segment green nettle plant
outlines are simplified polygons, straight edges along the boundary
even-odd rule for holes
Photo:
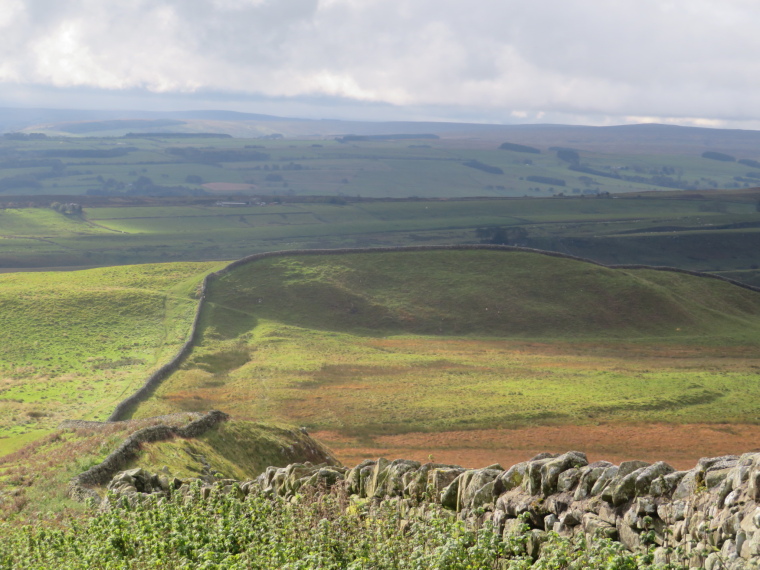
[[[38,523],[34,526],[0,525],[0,569],[39,568],[78,569],[155,568],[184,569],[379,569],[460,570],[493,568],[507,570],[542,569],[550,570],[595,568],[617,570],[652,568],[650,555],[632,555],[617,543],[603,541],[587,544],[580,538],[572,542],[550,532],[537,561],[528,556],[526,546],[530,538],[528,525],[504,540],[488,523],[478,530],[469,529],[446,512],[431,506],[424,519],[405,520],[397,506],[390,501],[377,506],[351,500],[344,492],[310,493],[289,501],[255,492],[240,500],[241,494],[213,492],[208,499],[202,499],[197,486],[189,496],[177,493],[168,498],[136,505],[125,498],[109,497],[110,509],[68,520],[62,525]]]

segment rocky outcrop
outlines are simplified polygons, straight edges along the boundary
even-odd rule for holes
[[[409,516],[424,516],[425,509],[443,507],[474,527],[489,521],[505,536],[526,523],[533,529],[531,535],[537,557],[545,533],[555,532],[564,537],[583,535],[589,540],[604,538],[616,540],[633,552],[653,549],[656,563],[715,569],[760,568],[760,453],[701,459],[693,469],[679,472],[663,462],[630,461],[617,465],[602,461],[589,463],[582,452],[570,452],[560,455],[544,454],[506,469],[496,465],[478,469],[403,460],[367,460],[350,469],[325,465],[293,464],[283,468],[270,467],[255,480],[236,485],[225,481],[223,488],[245,495],[255,487],[267,494],[289,498],[309,487],[322,490],[341,484],[349,494],[376,502],[393,501]],[[167,493],[169,487],[182,488],[189,483],[164,481],[161,476],[143,475],[146,482],[136,483],[135,473],[120,474],[110,485],[115,492],[126,489],[129,495]]]

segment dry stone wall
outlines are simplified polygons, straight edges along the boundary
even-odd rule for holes
[[[632,265],[606,265],[587,259],[562,253],[514,246],[481,244],[441,245],[362,248],[320,249],[277,251],[254,254],[235,261],[218,271],[207,275],[202,282],[196,313],[186,342],[171,360],[149,376],[139,389],[118,404],[107,420],[111,422],[123,420],[135,406],[146,399],[161,383],[166,377],[175,372],[190,353],[198,339],[201,316],[205,304],[209,283],[239,267],[263,259],[273,257],[316,255],[335,255],[365,253],[431,251],[450,250],[480,250],[534,253],[552,257],[575,260],[615,269],[648,269],[662,271],[670,271],[721,280],[746,289],[760,292],[760,288],[721,276],[676,268],[660,266]]]
[[[99,500],[99,496],[91,487],[108,483],[115,474],[138,456],[142,443],[168,440],[175,437],[194,438],[205,433],[221,422],[230,419],[228,415],[219,411],[211,411],[184,426],[179,427],[162,424],[139,429],[126,438],[123,443],[100,463],[91,467],[86,471],[74,477],[69,484],[68,494],[73,499],[83,501],[90,498]]]
[[[245,483],[240,487],[245,491],[255,486],[270,494],[291,497],[307,486],[326,488],[341,484],[353,496],[378,502],[395,501],[409,518],[422,516],[433,505],[444,507],[469,524],[478,527],[489,520],[501,533],[510,534],[528,522],[537,556],[542,541],[550,530],[568,538],[583,534],[589,540],[607,538],[618,541],[633,552],[654,548],[655,562],[662,565],[676,564],[699,568],[740,570],[746,568],[760,568],[760,452],[702,459],[690,471],[677,471],[665,462],[628,461],[617,465],[604,461],[589,463],[582,452],[570,452],[559,455],[545,453],[506,469],[498,465],[477,469],[405,460],[367,460],[351,469],[295,463],[284,468],[270,467],[255,481]]]

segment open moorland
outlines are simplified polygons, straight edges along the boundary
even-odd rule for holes
[[[119,512],[88,519],[68,486],[74,476],[97,466],[138,430],[171,426],[169,438],[143,441],[121,466],[204,481],[254,477],[268,465],[339,460],[350,466],[381,455],[478,467],[498,463],[506,467],[546,451],[584,450],[590,459],[663,461],[688,469],[701,457],[759,450],[760,293],[750,285],[760,285],[760,165],[753,137],[739,132],[651,127],[631,129],[511,129],[445,126],[434,132],[417,125],[306,124],[264,119],[252,124],[156,120],[58,123],[0,138],[0,520],[0,533],[13,537],[0,547],[0,569],[18,557],[78,567],[136,554],[123,545],[151,544],[152,524],[190,528],[182,564],[223,555],[204,515],[179,502],[164,505],[126,531]],[[366,515],[359,503],[329,507],[325,499],[283,508],[262,496],[240,503],[214,498],[208,504],[220,525],[243,529],[236,516],[265,521],[256,539],[290,545],[287,553],[273,548],[270,560],[299,560],[328,542],[309,543],[314,528],[359,528]],[[211,278],[203,299],[201,281],[234,259],[265,251],[472,243],[513,245],[569,254],[604,264],[525,250],[430,250],[278,255],[245,263]],[[169,362],[189,337],[196,341],[179,367],[127,413],[129,421],[103,424],[65,420],[104,420],[153,373]],[[374,518],[379,535],[343,539],[362,548],[411,548],[411,541],[386,540],[401,524],[394,516]],[[471,536],[455,549],[450,542],[464,535],[445,517],[435,520],[437,551],[472,557]],[[196,437],[181,431],[211,408],[233,417]],[[138,557],[147,567],[169,559],[158,542]],[[709,272],[744,284],[692,274],[631,265],[666,266]],[[32,542],[16,522],[46,520]],[[280,535],[269,522],[283,515]],[[198,335],[189,336],[198,314]],[[60,524],[64,534],[46,534]],[[571,555],[588,556],[584,546]]]
[[[506,462],[531,456],[537,446],[565,448],[569,441],[593,454],[658,456],[679,464],[691,463],[710,449],[742,450],[757,436],[760,305],[760,293],[715,279],[665,271],[615,269],[533,253],[493,251],[430,251],[275,257],[251,262],[212,282],[201,317],[202,339],[182,368],[166,380],[132,415],[137,418],[213,408],[260,421],[271,419],[308,428],[331,446],[348,463],[387,452],[423,459],[430,454],[461,463]],[[696,441],[685,436],[694,430],[713,431],[714,437]]]

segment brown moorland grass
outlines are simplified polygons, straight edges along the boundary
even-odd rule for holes
[[[240,266],[211,284],[202,318],[201,340],[182,367],[163,382],[151,398],[136,409],[135,418],[215,407],[237,417],[306,427],[310,431],[339,433],[357,448],[384,447],[377,438],[415,433],[448,434],[457,432],[559,426],[671,424],[754,424],[760,422],[760,349],[760,294],[728,283],[690,275],[644,269],[612,269],[577,261],[521,252],[439,251],[275,257]]]
[[[471,466],[521,461],[541,451],[579,449],[596,458],[668,460],[682,467],[702,456],[746,451],[758,446],[760,427],[751,423],[756,417],[758,396],[755,378],[760,367],[760,358],[752,346],[712,347],[685,345],[584,342],[579,343],[427,338],[371,338],[339,343],[342,354],[323,350],[315,362],[302,353],[298,371],[286,366],[296,345],[308,351],[302,337],[282,338],[272,346],[259,345],[250,355],[252,361],[220,375],[191,368],[166,385],[143,408],[154,413],[207,406],[224,409],[236,416],[308,426],[348,465],[367,457],[388,456],[426,459],[430,453],[441,461]],[[686,398],[690,393],[698,396],[690,402]]]
[[[370,440],[347,436],[337,431],[319,431],[311,434],[330,447],[341,462],[347,465],[355,465],[368,458],[404,458],[427,462],[432,456],[435,461],[477,468],[496,463],[506,467],[528,459],[542,452],[561,453],[570,450],[584,450],[590,461],[603,460],[615,462],[637,459],[651,462],[666,461],[678,469],[691,469],[699,458],[760,451],[760,426],[749,424],[640,424],[610,423],[598,425],[586,425],[536,426],[523,428],[458,431],[379,436]]]

